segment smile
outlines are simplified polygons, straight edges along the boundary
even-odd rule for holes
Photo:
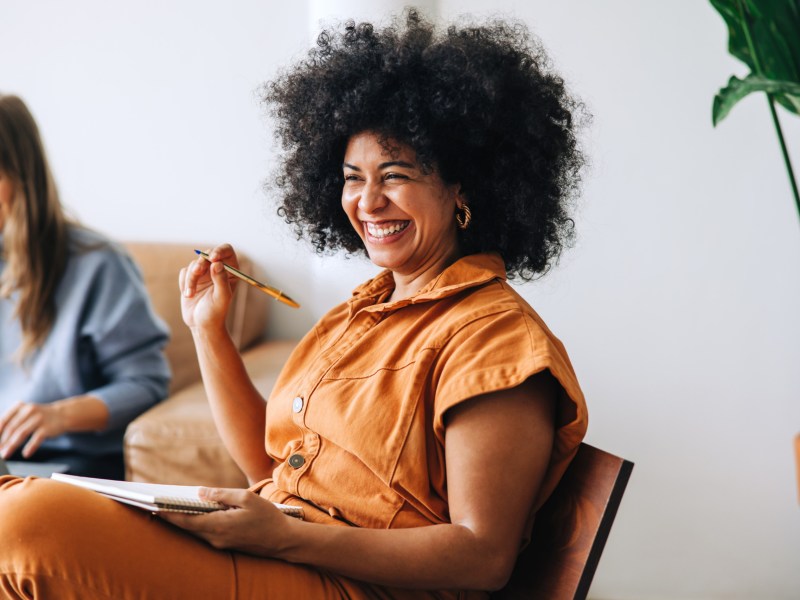
[[[395,221],[393,222],[389,222],[377,224],[369,222],[365,222],[366,228],[369,235],[377,239],[382,239],[400,232],[406,229],[409,225],[411,221]]]

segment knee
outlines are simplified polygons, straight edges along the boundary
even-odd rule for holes
[[[42,547],[54,542],[64,524],[65,507],[59,494],[61,486],[47,479],[25,478],[27,479],[3,477],[0,481],[0,538],[4,539],[0,547],[0,557],[19,556],[28,552],[41,552]],[[61,526],[56,526],[57,521]]]
[[[0,597],[19,598],[62,598],[115,597],[108,594],[98,594],[88,576],[78,567],[94,564],[84,560],[80,545],[75,543],[90,514],[86,511],[80,498],[67,485],[47,479],[0,477]],[[78,493],[85,490],[73,488]]]

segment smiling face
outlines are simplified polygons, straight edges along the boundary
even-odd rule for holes
[[[421,287],[459,257],[456,229],[455,212],[460,203],[459,186],[445,184],[435,169],[425,172],[417,162],[415,150],[405,145],[394,143],[390,151],[382,145],[376,133],[364,132],[351,137],[346,149],[343,164],[344,183],[342,195],[342,205],[351,223],[361,238],[373,263],[393,271],[398,287],[402,284],[417,288]]]

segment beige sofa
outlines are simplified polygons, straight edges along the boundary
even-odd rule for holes
[[[195,246],[163,243],[130,242],[124,244],[142,270],[146,286],[156,311],[171,329],[171,338],[165,352],[173,372],[169,397],[137,418],[128,427],[123,441],[127,480],[163,483],[239,487],[247,486],[246,478],[230,457],[216,430],[204,390],[190,332],[182,321],[178,285],[178,272],[193,259]],[[270,340],[264,337],[267,315],[273,299],[251,286],[238,282],[228,321],[228,328],[236,345],[242,354],[246,367],[256,386],[264,395],[268,395],[295,342]],[[242,271],[252,273],[252,262],[247,256],[239,256]]]

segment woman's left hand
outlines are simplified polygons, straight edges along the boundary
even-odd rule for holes
[[[157,514],[164,520],[183,529],[204,540],[216,549],[236,550],[260,556],[273,556],[278,553],[283,542],[288,539],[288,532],[293,517],[286,516],[269,501],[250,491],[243,489],[201,488],[199,497],[203,500],[212,500],[227,505],[228,509],[200,515],[164,512]]]

